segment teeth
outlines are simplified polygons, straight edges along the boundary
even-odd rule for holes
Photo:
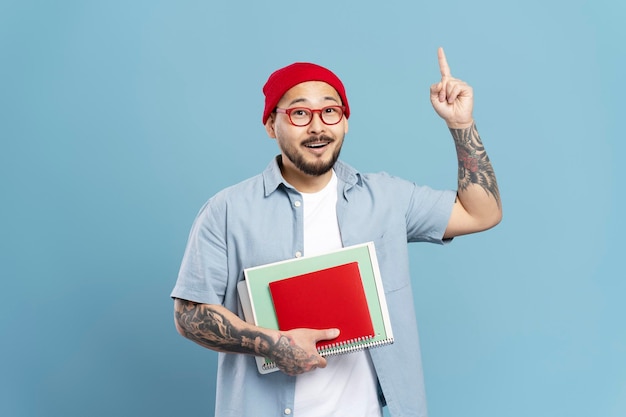
[[[309,144],[305,146],[312,148],[317,148],[322,147],[327,145],[327,143],[315,143],[313,144]]]

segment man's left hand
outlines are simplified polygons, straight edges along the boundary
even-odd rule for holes
[[[473,118],[472,114],[473,106],[473,89],[468,84],[461,80],[452,77],[451,73],[443,48],[438,48],[438,58],[441,75],[441,81],[435,84],[430,87],[430,97],[433,107],[439,116],[443,118],[447,124],[449,128],[460,129],[470,127],[473,123]]]

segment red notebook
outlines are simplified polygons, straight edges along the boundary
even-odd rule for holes
[[[308,328],[317,329],[336,328],[340,329],[340,334],[337,338],[318,342],[317,347],[319,351],[373,338],[375,334],[357,262],[353,262],[268,283],[270,290],[280,330],[290,330],[296,328]]]

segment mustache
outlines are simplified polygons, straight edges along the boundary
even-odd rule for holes
[[[329,143],[334,141],[334,139],[326,135],[320,135],[318,136],[311,136],[306,139],[302,142],[302,145],[306,145],[314,143],[324,142],[328,142]]]

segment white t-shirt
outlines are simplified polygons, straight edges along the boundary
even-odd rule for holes
[[[368,352],[366,350],[347,354],[327,357],[327,368],[316,370],[297,376],[295,394],[294,417],[343,417],[347,416],[382,417],[382,412],[378,399],[376,374]],[[337,178],[333,170],[333,175],[328,185],[321,191],[314,193],[302,193],[304,212],[304,255],[309,256],[323,253],[342,248],[342,243],[336,215],[337,192]]]

